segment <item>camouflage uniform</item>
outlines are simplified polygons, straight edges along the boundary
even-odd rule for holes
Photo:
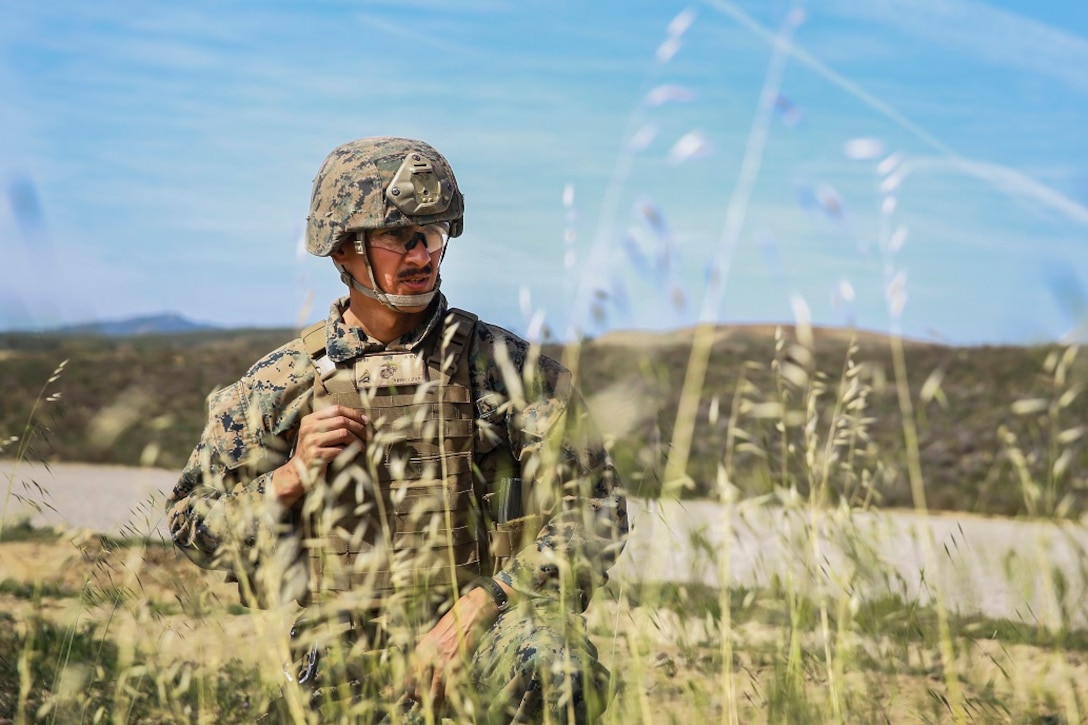
[[[550,489],[540,500],[551,500],[538,536],[512,556],[495,576],[518,592],[520,605],[500,615],[473,656],[470,675],[491,721],[536,721],[547,711],[555,721],[587,721],[603,710],[609,673],[598,661],[580,615],[622,548],[628,531],[625,503],[607,455],[587,430],[585,410],[565,368],[550,358],[532,355],[528,343],[502,329],[479,321],[468,346],[471,383],[477,419],[510,450],[530,488]],[[311,412],[315,374],[311,357],[297,338],[262,358],[238,382],[210,396],[208,424],[166,505],[172,539],[198,566],[228,570],[242,581],[244,593],[277,600],[306,600],[305,565],[298,553],[297,521],[308,497],[285,510],[270,496],[272,472],[290,458],[302,417]],[[342,320],[347,298],[334,302],[326,323],[326,353],[337,364],[373,353],[418,350],[446,314],[446,300],[440,293],[432,302],[426,322],[394,343],[383,345]],[[263,566],[276,587],[263,586],[255,573]],[[370,646],[390,642],[388,634],[364,637]],[[500,404],[523,395],[520,405]]]

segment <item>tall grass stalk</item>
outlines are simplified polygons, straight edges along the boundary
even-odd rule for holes
[[[16,485],[20,474],[19,467],[31,453],[33,442],[38,429],[38,420],[43,405],[56,402],[62,397],[60,392],[46,394],[50,387],[59,380],[68,360],[66,359],[59,364],[39,390],[31,406],[21,433],[10,437],[0,447],[0,452],[12,443],[16,444],[13,467],[8,477],[3,508],[0,512],[0,541],[2,541],[5,523],[8,519],[9,504],[13,498],[28,505],[35,510],[40,510],[42,506],[49,506],[44,500],[29,498],[15,491]],[[39,486],[38,493],[43,495],[43,491]],[[22,483],[23,488],[28,486]]]

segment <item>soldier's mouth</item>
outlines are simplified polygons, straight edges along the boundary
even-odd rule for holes
[[[433,272],[433,265],[428,264],[427,266],[420,268],[413,268],[402,271],[398,274],[398,278],[403,279],[423,277],[425,278],[429,278]]]
[[[429,265],[427,267],[408,270],[401,272],[398,276],[398,281],[405,285],[416,286],[425,285],[431,282],[433,271],[433,266]]]

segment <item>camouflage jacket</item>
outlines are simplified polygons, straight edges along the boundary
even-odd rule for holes
[[[499,430],[530,487],[548,486],[550,500],[555,501],[537,538],[511,558],[496,576],[525,596],[555,599],[562,592],[573,607],[584,606],[595,587],[607,581],[607,572],[624,546],[628,531],[627,506],[608,456],[594,434],[581,397],[572,386],[569,372],[552,358],[532,355],[528,343],[503,329],[479,321],[469,347],[470,375],[477,419],[486,417],[491,430]],[[240,560],[255,561],[258,548],[283,539],[283,530],[292,520],[292,511],[277,504],[271,496],[271,472],[289,460],[302,418],[311,411],[315,371],[301,340],[295,339],[257,361],[239,381],[209,396],[209,415],[204,432],[166,503],[169,530],[176,545],[193,561],[204,568],[236,569]],[[328,355],[337,364],[373,352],[414,350],[446,315],[446,299],[439,294],[424,325],[386,346],[343,321],[346,297],[333,303],[326,325]]]

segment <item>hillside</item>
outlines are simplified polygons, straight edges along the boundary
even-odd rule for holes
[[[847,366],[850,332],[816,329],[811,353],[794,345],[788,328],[776,342],[775,328],[738,326],[717,329],[700,400],[687,472],[692,483],[678,492],[687,496],[714,496],[720,470],[746,496],[790,489],[856,505],[911,506],[909,455],[889,340],[863,333]],[[256,358],[292,337],[289,330],[221,330],[126,338],[16,334],[0,335],[0,375],[6,390],[0,401],[0,440],[6,441],[2,455],[13,456],[27,442],[30,458],[181,467],[200,433],[205,395],[239,377]],[[920,469],[929,507],[1009,514],[1083,513],[1088,503],[1088,455],[1082,434],[1088,415],[1088,402],[1080,392],[1088,378],[1088,363],[1060,347],[953,347],[906,341],[904,347]],[[576,366],[579,383],[604,430],[614,439],[614,458],[633,492],[651,496],[660,489],[693,338],[691,329],[660,334],[612,333],[573,350],[545,349]],[[28,435],[27,421],[41,390],[58,400],[41,400]],[[57,366],[67,359],[58,379],[45,386]]]

